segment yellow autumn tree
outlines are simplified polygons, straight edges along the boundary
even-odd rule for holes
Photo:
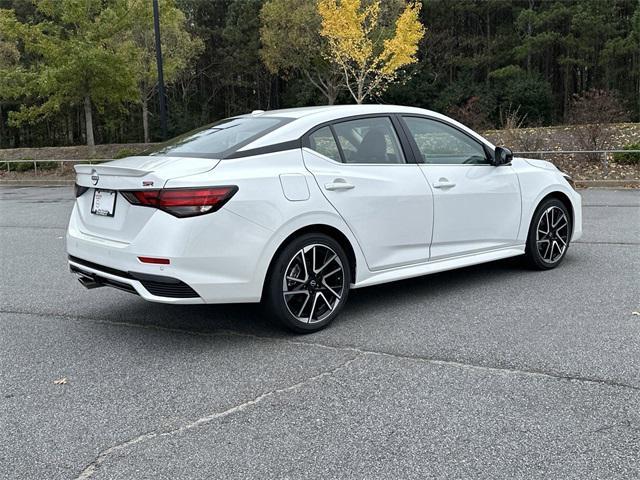
[[[425,31],[419,19],[421,3],[409,2],[396,19],[392,29],[381,24],[381,0],[318,0],[318,11],[322,19],[321,34],[327,39],[329,47],[329,60],[339,65],[343,73],[346,87],[359,105],[369,96],[382,93],[389,84],[397,80],[404,67],[417,61],[416,54]]]

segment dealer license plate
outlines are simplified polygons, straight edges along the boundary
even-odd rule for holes
[[[91,213],[96,215],[113,217],[114,215],[117,191],[107,190],[95,189],[94,192],[93,201],[91,209]]]

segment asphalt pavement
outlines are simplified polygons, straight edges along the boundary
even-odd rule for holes
[[[63,236],[73,201],[72,188],[0,187],[0,479],[183,479],[192,478],[385,479],[389,478],[558,479],[636,479],[640,477],[640,316],[632,313],[640,311],[640,191],[584,190],[584,237],[570,248],[563,264],[551,272],[526,271],[517,258],[354,291],[340,318],[324,332],[297,337],[272,326],[258,305],[168,306],[148,303],[133,295],[107,288],[86,291],[68,271]]]

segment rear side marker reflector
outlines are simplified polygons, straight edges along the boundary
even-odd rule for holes
[[[144,263],[153,264],[162,264],[166,265],[170,264],[170,260],[169,259],[161,258],[147,257],[143,257],[139,256],[138,258],[140,262]]]
[[[238,186],[221,186],[217,187],[178,188],[174,189],[121,191],[124,198],[134,205],[145,206],[159,209],[177,217],[190,217],[214,212],[220,209],[238,190]]]

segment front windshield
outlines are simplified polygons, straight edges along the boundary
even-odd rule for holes
[[[226,119],[179,136],[160,145],[159,149],[154,151],[149,155],[168,156],[222,158],[269,132],[290,121],[290,119],[270,117],[241,117]]]

